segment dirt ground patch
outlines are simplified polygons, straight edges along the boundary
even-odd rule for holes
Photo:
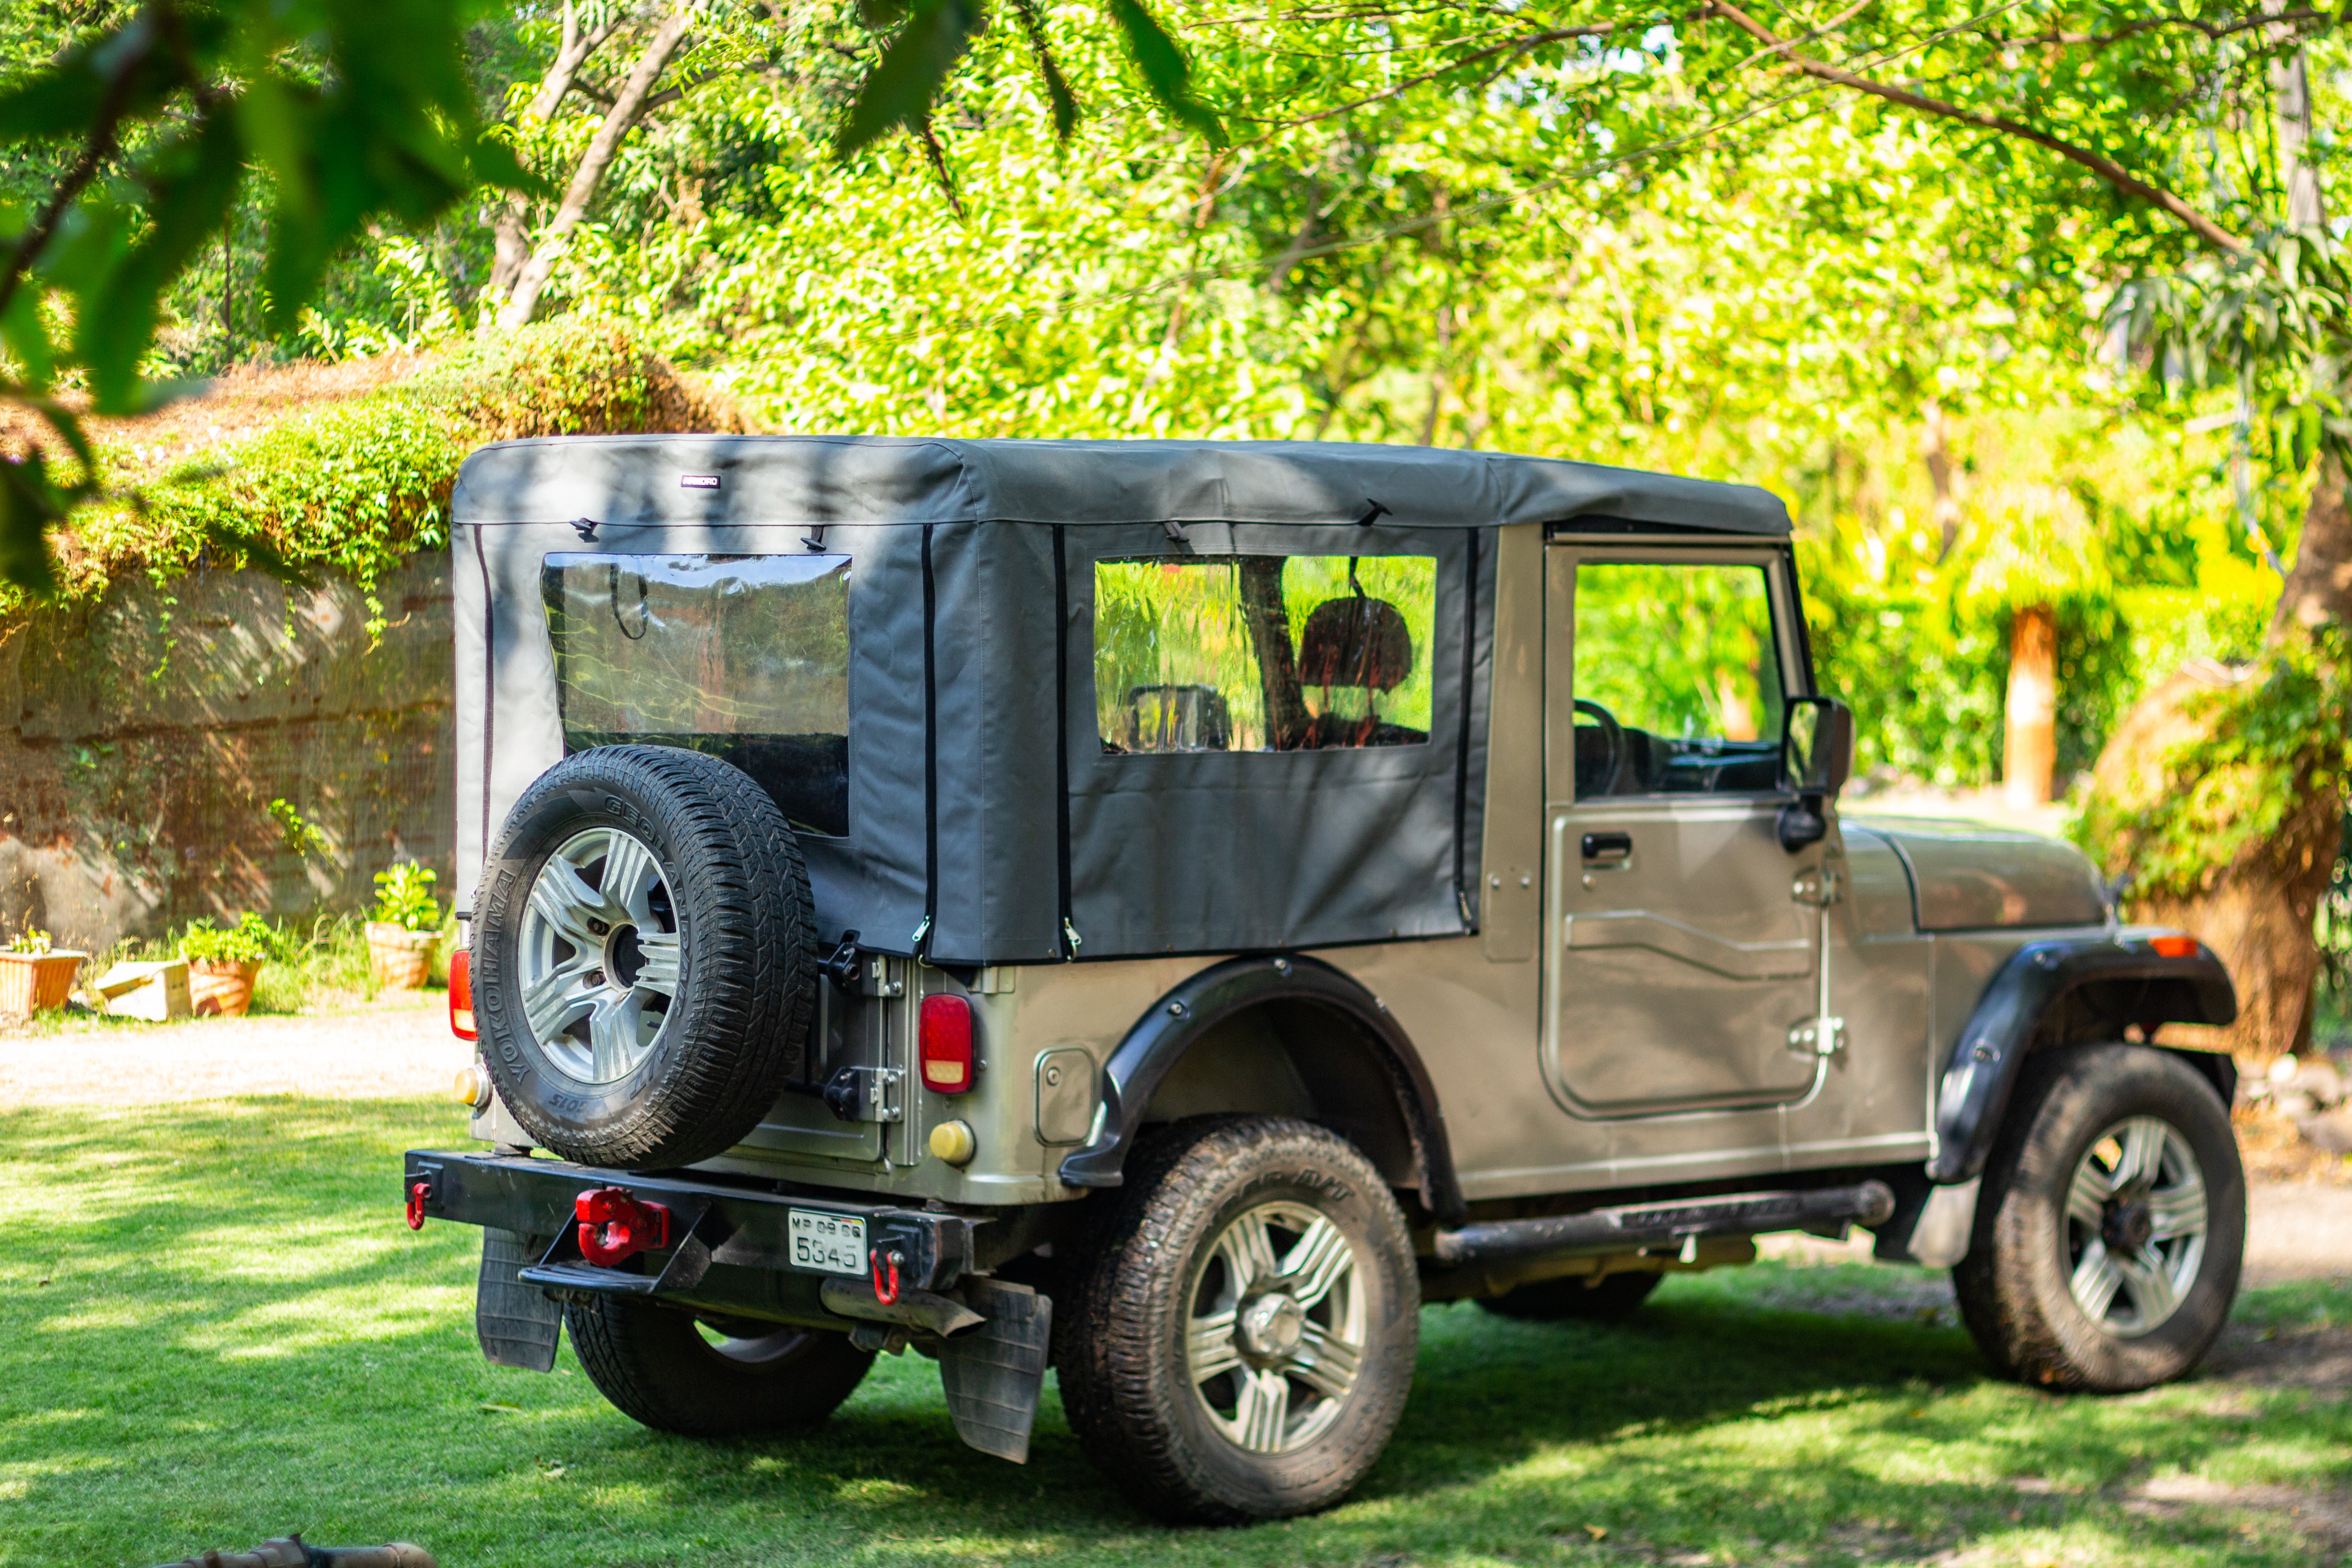
[[[209,1100],[238,1095],[293,1094],[314,1098],[383,1098],[444,1094],[457,1071],[472,1059],[472,1047],[450,1035],[444,993],[433,992],[386,999],[346,1012],[317,1016],[207,1018],[167,1025],[96,1019],[24,1030],[0,1037],[0,1103],[18,1105],[138,1105]]]

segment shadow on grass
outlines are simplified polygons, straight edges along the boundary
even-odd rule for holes
[[[1466,1306],[1428,1310],[1412,1401],[1381,1462],[1347,1505],[1318,1518],[1231,1531],[1170,1531],[1142,1519],[1099,1481],[1048,1397],[1031,1465],[1017,1469],[971,1453],[952,1436],[929,1363],[889,1359],[823,1432],[799,1439],[708,1444],[642,1430],[606,1406],[567,1353],[551,1377],[488,1367],[471,1342],[475,1233],[442,1224],[412,1237],[398,1219],[399,1151],[458,1139],[445,1109],[407,1103],[258,1100],[130,1112],[16,1111],[0,1117],[0,1563],[152,1563],[304,1526],[313,1540],[419,1539],[449,1567],[697,1563],[1327,1563],[1518,1561],[1915,1562],[1958,1547],[1973,1561],[2122,1563],[2310,1561],[2296,1526],[2219,1504],[2150,1515],[2119,1493],[2135,1479],[2178,1469],[2246,1486],[2342,1489],[2352,1426],[2341,1404],[2298,1390],[2191,1384],[2119,1400],[2064,1399],[1990,1381],[1963,1334],[1947,1326],[1764,1307],[1796,1274],[1773,1268],[1670,1282],[1645,1313],[1620,1330],[1507,1322]]]

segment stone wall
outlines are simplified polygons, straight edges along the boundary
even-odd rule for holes
[[[116,585],[93,605],[36,613],[0,628],[0,936],[37,924],[65,945],[100,949],[126,934],[154,934],[198,916],[357,910],[373,899],[373,874],[396,859],[417,859],[436,869],[446,905],[454,815],[451,603],[446,555],[418,556],[378,587],[386,627],[372,640],[364,596],[344,582],[299,589],[251,571],[200,573],[160,585],[140,579]],[[270,814],[280,799],[317,832],[307,843]]]

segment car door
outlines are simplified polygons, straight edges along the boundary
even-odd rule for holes
[[[1784,692],[1807,689],[1791,578],[1776,552],[1648,550],[1556,543],[1546,551],[1547,973],[1543,1050],[1551,1090],[1572,1116],[1599,1120],[1756,1110],[1801,1100],[1815,1087],[1820,1062],[1805,1026],[1818,1010],[1821,846],[1785,851],[1776,831],[1783,805],[1779,760]]]

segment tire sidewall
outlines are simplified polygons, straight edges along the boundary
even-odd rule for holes
[[[1302,1125],[1276,1123],[1273,1136],[1235,1155],[1212,1142],[1195,1152],[1175,1176],[1191,1188],[1159,1255],[1181,1260],[1175,1268],[1154,1267],[1153,1307],[1162,1353],[1151,1358],[1159,1385],[1150,1394],[1179,1437],[1169,1456],[1195,1490],[1222,1503],[1236,1516],[1261,1517],[1304,1512],[1335,1500],[1353,1485],[1387,1443],[1409,1391],[1417,1346],[1419,1294],[1410,1240],[1392,1200],[1368,1162],[1332,1160],[1327,1134]],[[1230,1222],[1249,1209],[1275,1202],[1297,1203],[1334,1220],[1355,1251],[1357,1288],[1364,1292],[1366,1339],[1360,1371],[1336,1420],[1314,1441],[1294,1451],[1267,1455],[1243,1450],[1219,1429],[1189,1379],[1186,1346],[1191,1307],[1211,1259],[1210,1246]]]
[[[2227,1114],[2210,1084],[2179,1059],[2147,1047],[2117,1044],[2073,1052],[2053,1065],[1993,1220],[1996,1255],[2021,1272],[2020,1295],[2038,1319],[2035,1336],[2059,1352],[2055,1361],[2021,1369],[2035,1381],[2115,1392],[2143,1388],[2183,1374],[2210,1348],[2235,1299],[2246,1230],[2243,1171]],[[2119,1122],[2137,1115],[2158,1118],[2181,1135],[2197,1159],[2207,1196],[2208,1234],[2197,1277],[2171,1316],[2147,1334],[2125,1339],[2090,1319],[2074,1298],[2066,1247],[2065,1201],[2074,1173],[2095,1142]]]
[[[698,872],[694,845],[674,830],[663,801],[626,767],[625,759],[587,752],[544,775],[519,803],[485,871],[475,917],[472,974],[483,1057],[502,1100],[526,1129],[550,1145],[621,1141],[679,1070],[688,1043],[696,1036],[701,989],[694,980],[702,952],[683,884]],[[669,888],[680,941],[679,976],[668,1019],[656,1046],[631,1072],[606,1084],[586,1084],[561,1069],[537,1040],[523,1012],[520,943],[522,918],[537,878],[556,851],[580,833],[617,826],[650,848]]]

